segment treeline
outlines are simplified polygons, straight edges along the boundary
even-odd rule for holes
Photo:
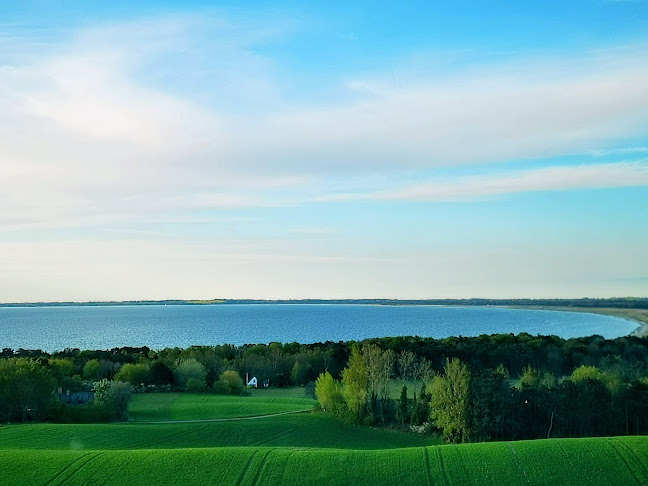
[[[59,385],[73,387],[78,380],[112,379],[124,364],[142,364],[149,372],[141,375],[145,384],[174,384],[167,368],[173,371],[182,360],[195,359],[203,367],[205,374],[205,388],[211,388],[222,372],[229,370],[238,372],[241,377],[256,376],[259,381],[269,380],[272,386],[304,385],[314,380],[324,371],[328,371],[338,380],[349,359],[353,344],[374,344],[382,349],[396,352],[411,351],[419,360],[426,360],[437,373],[444,369],[446,358],[458,358],[476,372],[503,365],[512,376],[521,376],[527,366],[546,371],[558,377],[571,374],[573,370],[582,365],[591,366],[620,373],[625,381],[648,375],[648,339],[634,336],[627,336],[609,340],[596,336],[566,339],[555,336],[535,336],[525,333],[483,335],[476,337],[450,337],[442,339],[414,337],[391,337],[370,339],[359,342],[327,342],[310,344],[288,343],[252,344],[240,346],[225,345],[153,350],[147,347],[123,347],[106,350],[90,350],[68,349],[54,353],[32,350],[4,348],[0,353],[0,359],[23,357],[37,360],[56,374]],[[52,367],[50,362],[59,364]]]
[[[244,393],[244,378],[256,377],[259,383],[268,380],[271,386],[304,386],[311,390],[319,376],[329,376],[334,390],[337,385],[344,400],[336,402],[341,418],[360,423],[398,423],[421,426],[427,423],[444,430],[444,417],[432,415],[432,410],[446,410],[443,406],[432,407],[430,403],[443,397],[442,380],[450,380],[453,363],[459,363],[461,372],[468,375],[465,421],[458,430],[443,434],[450,440],[516,439],[546,436],[569,436],[648,433],[644,420],[648,396],[644,395],[648,373],[648,339],[630,336],[607,340],[599,336],[565,339],[553,336],[522,335],[501,334],[439,339],[412,337],[396,337],[366,340],[361,342],[342,342],[201,346],[155,350],[145,347],[125,347],[96,351],[72,349],[49,353],[43,351],[5,348],[0,353],[0,421],[37,420],[94,421],[96,409],[85,412],[61,408],[56,400],[50,400],[59,388],[62,392],[91,391],[97,382],[123,383],[135,392],[182,391],[213,393]],[[343,384],[354,362],[365,362],[368,383],[355,385],[359,391],[350,402],[345,398],[353,388]],[[393,379],[420,380],[415,400],[400,400],[387,384]],[[113,410],[110,416],[118,419],[123,410]],[[9,403],[7,397],[20,397],[20,402]]]
[[[27,358],[0,359],[0,422],[17,422],[49,420],[59,422],[102,422],[114,420],[125,420],[128,404],[132,392],[130,384],[104,379],[94,382],[81,383],[79,378],[80,386],[93,391],[93,401],[74,408],[59,399],[55,394],[57,386],[66,374],[68,362],[64,360],[53,360],[49,362]]]
[[[447,358],[441,372],[435,371],[431,363],[408,350],[396,354],[392,349],[382,349],[374,344],[353,347],[348,364],[337,381],[326,371],[318,377],[315,387],[316,395],[322,408],[333,413],[346,422],[369,425],[395,423],[409,425],[420,432],[437,432],[450,442],[533,439],[555,437],[579,437],[635,434],[648,435],[648,375],[638,376],[625,374],[621,368],[611,367],[603,370],[591,365],[581,365],[567,376],[557,376],[545,370],[527,366],[519,377],[513,377],[505,367],[474,369],[457,358]],[[394,370],[403,383],[418,376],[424,383],[414,391],[413,399],[408,399],[407,386],[403,384],[399,398],[389,397]]]
[[[186,305],[261,304],[356,304],[379,305],[430,305],[453,306],[540,306],[563,307],[602,308],[648,309],[648,298],[634,297],[617,297],[613,298],[548,299],[485,299],[481,298],[459,299],[408,299],[404,300],[396,299],[294,299],[276,300],[250,299],[170,300],[108,301],[68,302],[0,303],[0,307],[34,307],[57,306],[121,306],[144,305]]]

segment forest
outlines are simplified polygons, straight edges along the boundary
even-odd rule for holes
[[[272,387],[303,386],[306,392],[317,396],[323,409],[348,423],[406,428],[424,433],[439,434],[449,442],[462,442],[540,438],[648,434],[648,339],[630,336],[607,340],[599,336],[569,339],[520,333],[445,338],[395,337],[365,340],[361,342],[287,343],[205,346],[159,349],[125,347],[106,350],[66,349],[52,354],[38,350],[3,349],[0,355],[0,421],[45,421],[84,422],[125,419],[125,404],[129,393],[184,391],[208,393],[245,393],[244,378],[256,376],[260,383],[267,380]],[[100,401],[80,406],[67,405],[56,398],[59,393],[93,391]]]

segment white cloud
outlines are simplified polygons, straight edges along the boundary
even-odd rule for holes
[[[15,225],[59,227],[136,220],[166,219],[170,211],[267,207],[295,204],[327,196],[329,179],[360,178],[380,172],[393,175],[400,171],[523,158],[538,158],[599,148],[618,138],[645,134],[648,118],[648,57],[645,45],[607,55],[596,53],[574,59],[527,61],[446,74],[443,78],[425,77],[395,86],[378,79],[364,79],[348,74],[352,95],[327,106],[295,103],[277,76],[278,67],[255,52],[254,46],[281,33],[281,28],[242,23],[242,27],[223,19],[210,18],[204,25],[192,17],[131,23],[84,30],[49,48],[40,44],[37,52],[25,41],[25,55],[20,57],[20,42],[12,41],[12,54],[0,70],[0,220]],[[544,172],[545,179],[565,177],[565,182],[537,182],[543,174],[513,176],[507,181],[486,180],[487,189],[478,181],[449,182],[413,189],[437,198],[555,188],[584,187],[567,172]],[[182,61],[183,76],[200,78],[199,89],[209,93],[210,103],[202,103],[200,94],[174,89],[141,76],[142,72],[167,74],[174,69],[173,58],[191,59],[197,44],[210,42],[209,60]],[[604,175],[591,173],[582,184],[596,184]],[[389,191],[378,197],[413,197]]]
[[[524,192],[551,191],[577,189],[608,188],[640,186],[648,186],[648,160],[638,162],[556,167],[546,167],[538,169],[522,170],[492,175],[473,176],[425,182],[401,188],[369,193],[341,194],[324,198],[324,200],[336,200],[340,201],[358,199],[431,201],[456,201],[481,199],[491,196]]]

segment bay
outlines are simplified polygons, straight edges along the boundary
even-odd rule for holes
[[[482,334],[526,332],[530,334],[555,335],[566,338],[597,334],[609,339],[629,334],[637,327],[635,323],[619,318],[585,313],[485,307],[400,306],[317,304],[228,304],[224,305],[189,305],[14,307],[0,308],[0,348],[40,349],[51,352],[67,348],[100,349],[127,346],[147,346],[153,349],[199,345],[266,343],[275,341],[305,343],[356,340],[374,337],[417,335],[422,337],[475,336]]]

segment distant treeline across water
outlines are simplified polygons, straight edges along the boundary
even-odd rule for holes
[[[480,298],[458,299],[281,299],[275,300],[253,299],[226,299],[192,300],[173,299],[163,300],[104,301],[72,302],[38,302],[16,303],[0,303],[0,307],[30,307],[53,306],[94,306],[169,305],[204,305],[227,304],[306,304],[405,305],[467,306],[539,306],[560,307],[648,309],[648,298],[632,297],[622,298],[590,298],[568,299],[486,299]]]

